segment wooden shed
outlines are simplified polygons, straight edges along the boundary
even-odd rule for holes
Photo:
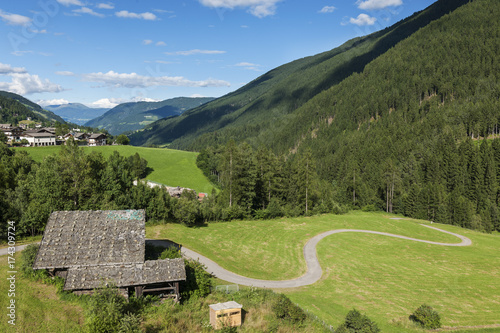
[[[232,327],[241,326],[242,322],[242,305],[234,301],[230,301],[230,302],[214,304],[209,306],[210,308],[210,323],[214,329],[220,329],[224,327]]]
[[[145,293],[156,294],[176,299],[180,298],[179,282],[187,280],[183,259],[170,259],[150,261],[145,261],[145,212],[141,210],[123,210],[121,211],[76,211],[54,212],[50,216],[36,257],[33,265],[33,269],[47,269],[50,274],[61,277],[65,279],[64,290],[70,290],[77,294],[91,294],[94,289],[106,284],[115,285],[126,298],[133,290],[138,298]]]

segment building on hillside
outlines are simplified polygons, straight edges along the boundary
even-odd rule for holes
[[[74,135],[73,135],[75,140],[83,141],[83,140],[87,141],[89,137],[89,134],[85,133],[81,132],[83,133],[78,132],[80,133],[74,133]]]
[[[106,135],[102,133],[97,133],[95,134],[91,134],[88,139],[88,145],[91,146],[101,146],[106,145]]]
[[[8,124],[0,124],[0,130],[4,133],[7,138],[7,140],[12,142],[16,142],[20,140],[23,133],[23,129],[19,127],[14,127],[8,126],[10,127],[2,126]]]
[[[56,133],[56,128],[54,127],[42,127],[42,128],[37,130],[40,132],[47,132],[55,135]]]
[[[70,290],[77,294],[91,294],[95,288],[110,284],[116,286],[125,297],[135,292],[137,296],[145,294],[158,294],[164,297],[170,297],[178,300],[180,296],[179,282],[186,280],[185,269],[183,259],[170,259],[151,261],[145,261],[145,212],[141,210],[124,210],[120,211],[67,211],[53,212],[50,216],[32,269],[47,269],[52,276],[59,276],[65,279],[64,290]]]
[[[0,128],[5,129],[10,128],[13,126],[10,124],[0,124]]]
[[[42,132],[30,131],[26,131],[25,133],[20,136],[20,140],[25,139],[29,142],[29,145],[33,147],[44,146],[55,146],[56,144],[56,138],[55,134],[43,131]]]

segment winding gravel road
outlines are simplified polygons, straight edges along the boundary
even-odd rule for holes
[[[469,246],[473,242],[468,238],[458,234],[442,230],[438,228],[426,225],[421,225],[429,228],[458,237],[462,241],[459,243],[445,243],[428,241],[389,233],[365,230],[349,229],[340,229],[324,232],[315,236],[308,241],[304,247],[303,252],[307,267],[307,272],[302,276],[295,279],[278,281],[254,279],[242,276],[226,270],[210,259],[182,246],[181,253],[186,257],[199,261],[206,266],[208,272],[221,279],[232,283],[256,287],[277,289],[278,288],[291,288],[304,286],[313,284],[321,278],[322,274],[322,270],[316,254],[316,247],[319,242],[326,237],[334,234],[346,232],[352,232],[374,234],[436,245],[447,246]],[[172,243],[156,240],[152,242],[156,245],[167,245]]]
[[[181,252],[184,257],[199,261],[206,266],[208,272],[221,279],[232,283],[263,288],[291,288],[304,286],[313,284],[321,278],[322,274],[322,270],[316,254],[316,247],[319,242],[326,237],[337,233],[352,232],[374,234],[436,245],[447,246],[469,246],[473,242],[468,238],[458,234],[442,230],[438,228],[426,225],[422,226],[455,236],[462,240],[460,243],[448,243],[434,242],[397,235],[389,233],[365,230],[349,229],[340,229],[324,232],[315,236],[308,241],[304,247],[303,252],[307,267],[307,272],[302,276],[295,279],[278,281],[254,279],[242,276],[229,271],[223,268],[213,261],[187,248],[182,247]],[[162,240],[146,240],[153,245],[168,247],[175,243]],[[7,255],[7,248],[0,249],[0,255]],[[22,250],[26,245],[16,247],[17,252]]]

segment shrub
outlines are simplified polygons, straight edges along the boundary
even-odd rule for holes
[[[281,319],[289,322],[293,324],[301,324],[305,320],[306,316],[303,310],[299,307],[291,302],[289,298],[283,294],[279,294],[276,301],[272,306],[272,309],[278,319]]]
[[[414,311],[414,312],[409,318],[413,321],[419,324],[424,328],[429,329],[436,329],[441,327],[440,317],[438,313],[430,306],[424,304]]]
[[[366,316],[361,314],[360,312],[353,308],[346,316],[344,323],[339,326],[335,331],[337,333],[376,333],[381,332],[377,325]]]
[[[124,297],[118,293],[118,289],[111,287],[106,287],[106,288],[95,290],[94,293],[89,302],[89,306],[86,325],[89,332],[116,332],[121,325],[121,319],[123,318],[126,305],[126,301]]]
[[[375,212],[380,210],[373,204],[367,204],[369,205],[365,205],[362,209],[363,212]]]
[[[88,332],[120,332],[129,333],[142,332],[140,327],[141,319],[138,313],[142,311],[147,305],[158,299],[151,296],[137,298],[131,298],[129,302],[121,295],[115,287],[111,286],[104,288],[95,290],[93,295],[89,299],[86,322],[86,328]]]
[[[173,259],[180,258],[182,257],[180,249],[174,246],[169,246],[171,247],[167,247],[160,255],[159,259]]]
[[[184,290],[182,293],[183,298],[189,299],[191,296],[200,297],[204,297],[210,293],[212,285],[212,276],[204,270],[204,266],[200,262],[192,260],[185,260],[186,280],[183,284],[182,290]]]
[[[32,267],[36,257],[38,251],[39,245],[37,244],[30,244],[23,250],[21,254],[21,258],[20,271],[21,271],[23,276],[29,278],[33,278],[36,274],[35,269],[34,271]]]

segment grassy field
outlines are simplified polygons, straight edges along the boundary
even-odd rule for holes
[[[7,261],[7,256],[0,256],[0,292],[0,303],[2,310],[2,314],[0,322],[0,332],[6,332],[29,333],[38,332],[42,333],[73,332],[82,332],[81,326],[84,321],[83,309],[75,303],[64,301],[60,301],[56,293],[56,287],[43,284],[44,283],[34,282],[20,277],[20,273],[16,273],[15,296],[16,312],[16,325],[13,326],[8,323],[7,308],[11,299],[8,295],[9,285],[7,278],[11,274],[8,274]],[[20,255],[16,255],[16,261],[20,260]]]
[[[170,186],[178,186],[190,188],[200,192],[211,193],[213,187],[211,184],[196,165],[197,153],[176,150],[155,148],[149,148],[129,146],[101,146],[99,147],[82,147],[86,152],[97,151],[102,153],[106,157],[112,154],[115,150],[124,156],[131,156],[137,152],[148,161],[148,167],[152,168],[153,172],[148,175],[146,179]],[[59,152],[61,146],[53,146],[49,147],[32,147],[14,148],[17,150],[22,150],[28,152],[33,159],[37,161],[42,161],[45,156]]]
[[[324,273],[321,281],[311,286],[283,291],[295,302],[330,325],[337,326],[349,310],[355,307],[378,323],[383,332],[414,332],[419,330],[407,318],[417,307],[424,303],[431,305],[441,314],[443,325],[451,327],[482,326],[500,325],[500,256],[498,252],[500,237],[445,225],[436,225],[443,229],[464,235],[472,239],[474,245],[467,247],[448,247],[419,243],[376,235],[345,233],[330,236],[319,243],[317,250]],[[328,215],[269,221],[240,221],[228,223],[215,223],[199,228],[188,228],[177,225],[154,226],[147,229],[147,237],[171,239],[212,259],[225,268],[245,276],[269,279],[285,279],[297,277],[304,273],[305,265],[302,255],[302,248],[310,237],[327,230],[345,228],[382,231],[429,240],[456,243],[460,241],[456,238],[418,225],[427,222],[409,219],[393,220],[395,216],[378,213],[353,212],[342,216]],[[500,332],[499,327],[481,330],[485,332]]]

